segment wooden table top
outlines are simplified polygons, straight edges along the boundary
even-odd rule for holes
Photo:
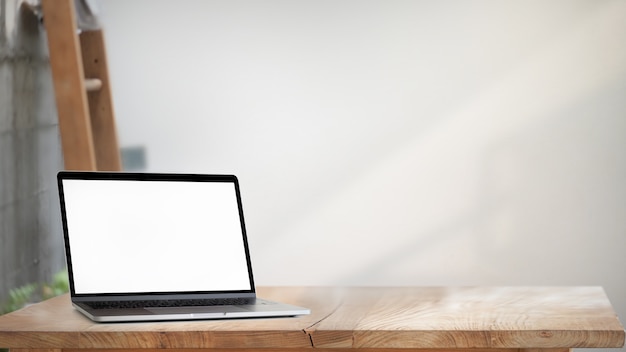
[[[278,349],[313,348],[501,348],[618,348],[624,346],[625,332],[602,288],[596,287],[476,287],[451,288],[437,287],[352,288],[262,287],[257,290],[260,297],[303,306],[312,309],[311,315],[297,317],[138,323],[94,323],[72,308],[67,294],[0,317],[0,348],[273,348]]]

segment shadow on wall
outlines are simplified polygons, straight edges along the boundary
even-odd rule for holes
[[[438,273],[446,272],[453,276],[439,282],[443,284],[564,285],[603,285],[618,298],[626,288],[614,284],[614,267],[623,267],[622,252],[626,245],[626,226],[621,221],[622,202],[626,197],[626,188],[615,188],[626,176],[626,164],[621,151],[626,150],[625,129],[626,103],[622,98],[626,93],[626,87],[610,85],[572,106],[568,106],[536,123],[486,145],[477,162],[479,168],[477,203],[426,229],[411,234],[403,241],[390,244],[367,265],[335,281],[343,283],[380,282],[398,280],[411,275],[410,271],[418,271],[421,278],[436,282]],[[434,268],[434,276],[429,278],[428,268]],[[572,270],[572,263],[577,263],[578,270]],[[415,212],[415,218],[422,216]]]

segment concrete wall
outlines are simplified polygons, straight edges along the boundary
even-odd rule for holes
[[[63,166],[55,103],[44,31],[37,18],[16,0],[0,0],[0,303],[6,298],[9,290],[28,283],[48,281],[53,274],[64,268],[64,260],[58,198],[55,182],[55,174]]]

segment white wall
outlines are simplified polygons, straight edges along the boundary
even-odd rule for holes
[[[258,285],[604,285],[623,321],[626,317],[626,83],[626,1],[474,1],[323,0],[205,1],[105,0],[99,4],[106,32],[116,111],[122,146],[146,145],[149,171],[236,173],[240,178]]]

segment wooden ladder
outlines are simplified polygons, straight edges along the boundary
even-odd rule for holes
[[[105,49],[104,36],[102,29],[78,32],[74,0],[42,0],[43,20],[47,35],[51,68],[56,101],[64,162],[64,168],[68,170],[107,171],[120,171],[122,167],[114,116]]]

